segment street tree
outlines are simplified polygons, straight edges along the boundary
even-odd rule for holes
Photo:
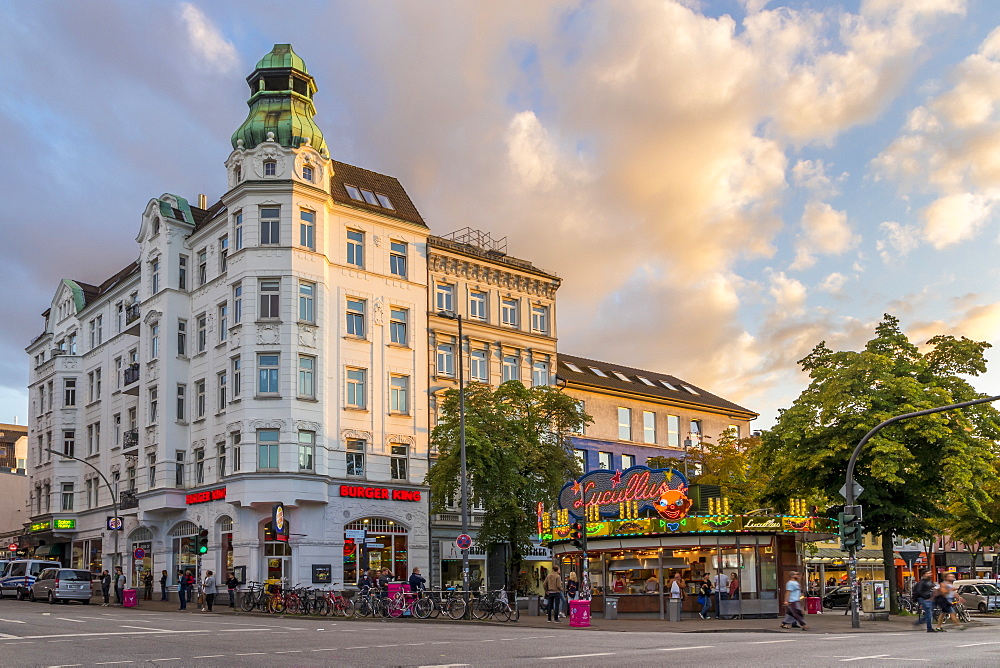
[[[833,351],[822,341],[799,363],[811,382],[789,408],[780,411],[775,427],[763,434],[759,455],[762,469],[769,471],[763,499],[780,507],[793,497],[813,494],[835,498],[843,482],[848,459],[861,438],[878,423],[894,416],[983,397],[966,379],[986,371],[985,353],[990,344],[942,335],[931,338],[924,353],[901,332],[898,319],[887,314],[876,328],[875,335],[861,351]],[[883,559],[888,570],[893,562],[893,534],[918,537],[932,534],[935,520],[948,517],[948,498],[961,497],[978,514],[991,499],[988,483],[996,479],[997,440],[1000,436],[1000,414],[992,405],[983,405],[905,420],[884,428],[870,440],[858,459],[855,477],[865,490],[858,502],[863,505],[865,530],[882,536]],[[896,612],[895,578],[889,577],[891,605]]]
[[[544,386],[528,388],[518,381],[508,381],[496,388],[480,383],[469,384],[465,390],[465,415],[467,468],[470,505],[479,504],[485,512],[476,542],[490,552],[502,545],[508,545],[507,582],[513,585],[536,528],[536,509],[539,502],[548,503],[555,499],[564,483],[581,474],[579,465],[566,441],[572,433],[579,433],[592,419],[577,401],[556,388]],[[430,439],[437,452],[436,460],[428,471],[426,482],[431,488],[432,512],[443,512],[447,499],[454,499],[460,494],[460,435],[459,394],[456,389],[444,392],[437,424]]]
[[[1000,462],[995,462],[994,467],[996,471],[995,478],[983,482],[991,499],[975,507],[961,496],[955,496],[948,510],[951,517],[947,524],[946,532],[951,539],[965,543],[968,547],[971,559],[970,577],[976,578],[976,568],[979,558],[986,547],[1000,544]]]

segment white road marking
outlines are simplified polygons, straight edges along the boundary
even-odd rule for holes
[[[262,652],[255,652],[253,653],[239,653],[235,655],[238,656],[242,656],[259,655],[263,655],[266,653]]]
[[[557,660],[564,659],[583,658],[601,656],[607,656],[615,654],[608,651],[608,653],[596,653],[586,654],[568,655],[558,656],[544,657],[540,657],[539,660]]]
[[[330,651],[337,651],[338,648],[325,648],[321,649],[315,649],[309,650],[313,652]]]
[[[112,636],[137,635],[170,634],[200,634],[250,632],[257,632],[266,631],[269,629],[254,629],[230,629],[208,630],[167,630],[145,631],[110,632],[42,635],[24,636],[23,639],[41,639],[43,640],[53,638],[90,638]]]
[[[145,627],[126,625],[120,625],[121,628],[127,628],[141,630],[149,631],[153,631],[168,632],[167,630],[163,629],[158,629],[149,627]]]
[[[174,657],[172,658],[161,658],[153,659],[150,661],[166,661],[181,660],[181,657]]]
[[[841,659],[841,662],[848,662],[861,660],[872,659],[879,659],[891,656],[886,654],[881,654],[879,655],[875,655],[854,657]]]
[[[0,622],[17,623],[22,623],[20,624],[26,623],[22,620],[21,620],[0,619]],[[44,613],[47,614],[49,613]]]
[[[817,638],[826,640],[827,639],[844,639],[854,637],[850,635],[818,635],[812,636]]]
[[[675,651],[684,650],[699,649],[712,648],[715,646],[696,646],[688,647],[683,647],[659,648],[658,647],[658,651]]]
[[[759,641],[755,641],[750,644],[767,644],[778,643],[797,642],[793,639],[788,639],[786,640],[781,640]]]
[[[19,637],[15,635],[7,634],[0,633],[0,639],[18,639]]]
[[[224,654],[219,654],[221,655],[203,655],[197,656],[191,657],[195,659],[208,658],[217,658],[225,656]]]
[[[954,647],[966,647],[986,645],[993,645],[1000,644],[1000,642],[981,642],[977,643],[971,643],[967,644],[957,645]]]
[[[126,664],[135,663],[132,661],[112,661],[110,662],[95,662],[94,666],[95,665],[107,665],[122,664]]]
[[[78,623],[87,623],[83,620],[79,620],[71,618],[54,618],[56,619],[64,621],[68,621]]]

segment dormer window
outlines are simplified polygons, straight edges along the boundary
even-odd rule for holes
[[[359,189],[353,186],[349,185],[345,185],[348,194],[353,200],[363,201],[363,198]]]
[[[356,187],[352,185],[345,184],[345,188],[350,198],[358,201],[362,201],[372,205],[392,210],[395,209],[388,197],[382,194],[365,189]]]
[[[310,166],[304,166],[302,170],[302,179],[311,182],[313,181],[313,168]]]
[[[376,196],[381,206],[388,209],[394,209],[389,199],[385,196],[376,192]]]
[[[276,160],[266,160],[263,162],[264,176],[276,176]]]

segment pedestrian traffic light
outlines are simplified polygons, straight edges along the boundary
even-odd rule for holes
[[[840,526],[841,550],[846,551],[863,549],[864,545],[863,537],[864,533],[864,528],[861,523],[862,515],[861,506],[845,506],[844,511],[838,515]]]
[[[207,529],[201,528],[199,532],[199,535],[197,543],[197,554],[202,555],[206,554],[208,551],[208,535],[209,533]]]
[[[584,535],[585,530],[583,524],[578,522],[571,524],[571,529],[570,536],[572,544],[579,549],[584,550]]]

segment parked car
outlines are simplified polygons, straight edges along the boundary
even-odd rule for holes
[[[72,600],[78,600],[88,606],[93,594],[92,575],[89,571],[83,570],[55,568],[48,568],[41,572],[29,591],[30,601],[47,600],[51,605],[58,600],[65,602]]]
[[[845,585],[841,585],[828,590],[822,601],[823,607],[831,609],[838,607],[849,607],[851,587]]]
[[[994,612],[1000,610],[1000,590],[995,583],[979,581],[957,581],[958,591],[966,608],[970,610],[977,610],[981,613]]]
[[[61,562],[52,560],[21,559],[8,562],[0,576],[0,600],[8,595],[13,595],[19,600],[25,600],[31,587],[40,573],[46,568],[61,567]]]

